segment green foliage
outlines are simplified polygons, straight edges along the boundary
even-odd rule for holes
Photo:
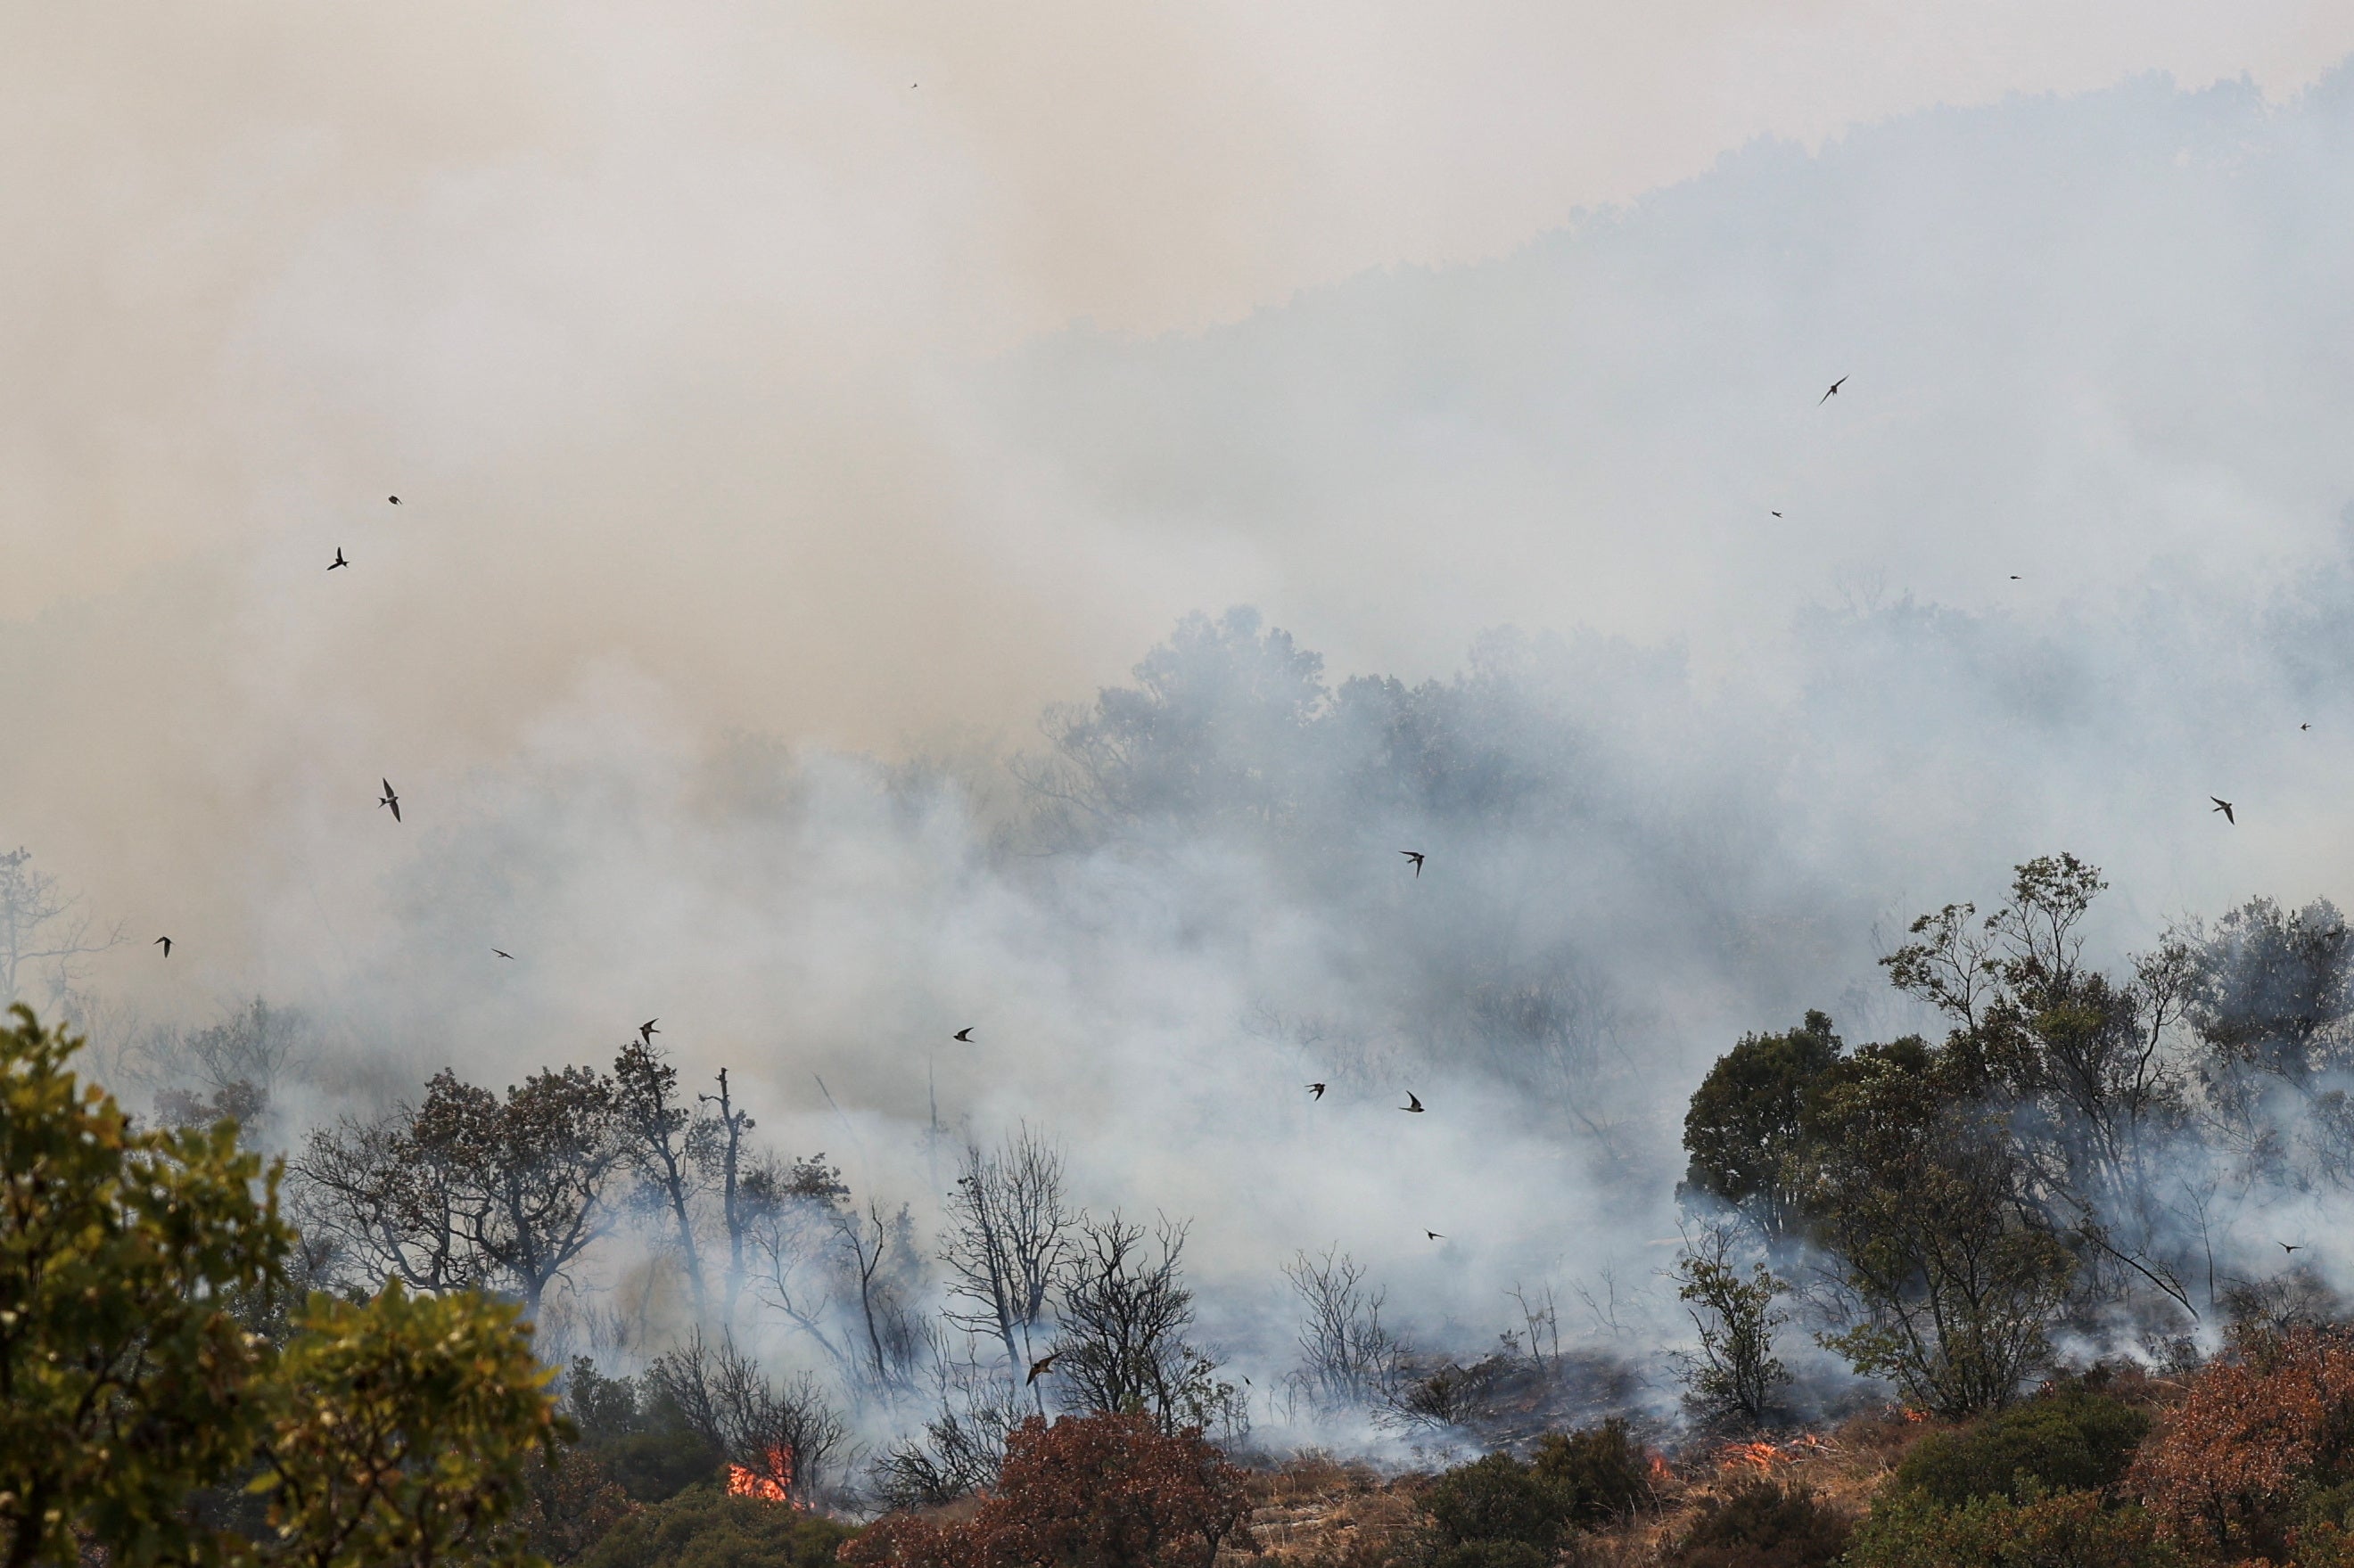
[[[1421,1499],[1433,1522],[1438,1549],[1433,1560],[1468,1543],[1512,1542],[1549,1554],[1557,1545],[1569,1524],[1568,1500],[1563,1489],[1512,1456],[1499,1451],[1440,1475]]]
[[[315,1296],[282,1362],[283,1406],[266,1450],[270,1469],[255,1487],[270,1492],[271,1522],[285,1543],[284,1559],[319,1568],[402,1563],[420,1565],[451,1559],[507,1563],[529,1561],[523,1539],[500,1528],[525,1504],[526,1467],[535,1454],[551,1454],[560,1431],[545,1387],[553,1374],[536,1364],[516,1308],[467,1295],[412,1298],[395,1281],[372,1301],[356,1304]]]
[[[167,1131],[136,1129],[112,1098],[66,1067],[81,1042],[41,1027],[21,1005],[0,1037],[0,1563],[73,1562],[75,1530],[88,1530],[119,1564],[151,1562],[196,1552],[202,1527],[180,1517],[180,1506],[194,1489],[233,1474],[249,1460],[267,1411],[253,1386],[269,1363],[270,1347],[238,1320],[237,1304],[276,1287],[292,1236],[277,1216],[277,1174],[238,1149],[234,1127]]]
[[[1977,1497],[2002,1497],[2017,1502],[2031,1486],[2055,1491],[2105,1492],[2120,1479],[2151,1424],[2148,1415],[2116,1400],[2096,1394],[2076,1393],[2043,1397],[1998,1414],[1964,1430],[1934,1435],[1912,1448],[1897,1469],[1895,1482],[1945,1506],[1958,1506]]]
[[[1850,1521],[1802,1487],[1785,1487],[1770,1479],[1758,1479],[1739,1486],[1728,1495],[1709,1499],[1680,1543],[1675,1561],[1683,1568],[1819,1568],[1836,1562],[1847,1548],[1853,1531]]]
[[[1551,1434],[1540,1440],[1532,1465],[1534,1475],[1560,1496],[1567,1518],[1576,1526],[1590,1527],[1620,1520],[1651,1502],[1654,1497],[1650,1457],[1623,1420],[1614,1417],[1594,1427],[1569,1434]]]
[[[584,1560],[588,1568],[832,1568],[839,1546],[857,1531],[825,1516],[755,1498],[727,1495],[716,1486],[695,1485],[661,1503],[639,1510],[618,1525]]]
[[[1744,1279],[1730,1262],[1731,1236],[1723,1226],[1705,1231],[1680,1255],[1674,1278],[1699,1335],[1699,1352],[1683,1359],[1690,1402],[1704,1416],[1758,1423],[1767,1417],[1777,1388],[1790,1380],[1788,1371],[1773,1353],[1774,1330],[1788,1319],[1773,1305],[1789,1285],[1759,1262]]]
[[[1691,1160],[1678,1197],[1688,1203],[1705,1199],[1736,1209],[1753,1223],[1770,1245],[1789,1238],[1797,1225],[1800,1193],[1792,1182],[1797,1160],[1808,1139],[1807,1117],[1811,1098],[1840,1058],[1842,1047],[1828,1014],[1809,1010],[1801,1026],[1780,1034],[1747,1035],[1715,1064],[1691,1097],[1684,1125],[1683,1145]]]
[[[2044,1493],[2032,1489],[2021,1501],[1988,1496],[1956,1508],[1942,1507],[1915,1492],[1884,1491],[1857,1531],[1846,1559],[1849,1568],[2179,1568],[2182,1560],[2171,1544],[2158,1537],[2152,1517],[2138,1508],[2105,1509],[2099,1495],[2089,1492]]]
[[[101,1088],[81,1086],[65,1065],[80,1042],[44,1029],[21,1007],[0,1038],[0,1562],[11,1568],[71,1563],[93,1552],[113,1566],[255,1560],[311,1565],[428,1564],[461,1552],[478,1562],[526,1561],[520,1536],[505,1525],[526,1503],[526,1462],[549,1452],[557,1423],[516,1310],[467,1295],[414,1301],[396,1288],[356,1305],[316,1296],[278,1342],[253,1326],[276,1326],[294,1237],[276,1214],[277,1173],[238,1148],[235,1125],[174,1130],[138,1129]],[[269,1497],[270,1529],[257,1543],[231,1528],[250,1519],[224,1492],[244,1485]]]
[[[578,1431],[579,1442],[629,1497],[640,1503],[661,1502],[697,1482],[716,1480],[725,1459],[720,1450],[697,1431],[667,1389],[642,1384],[640,1379],[603,1377],[586,1357],[574,1360],[565,1382],[565,1402]]]

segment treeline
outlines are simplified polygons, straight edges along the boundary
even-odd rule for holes
[[[1696,1224],[1679,1275],[1698,1330],[1693,1393],[1716,1415],[1767,1420],[1790,1375],[1774,1354],[1773,1330],[1796,1311],[1815,1320],[1817,1340],[1863,1376],[1890,1381],[1912,1405],[1956,1417],[2000,1407],[2052,1368],[2059,1340],[2125,1351],[2151,1364],[2194,1364],[2229,1326],[2310,1320],[2329,1297],[2306,1235],[2285,1230],[2293,1202],[2343,1193],[2354,1177],[2354,1128],[2346,1092],[2354,1058],[2354,951],[2343,916],[2325,900],[2295,910],[2258,898],[2208,927],[2182,926],[2112,971],[2084,961],[2084,922],[2105,885],[2096,869],[2065,853],[2019,866],[2005,903],[1988,915],[1961,903],[1919,917],[1884,964],[1893,984],[1944,1018],[1946,1033],[1848,1047],[1819,1011],[1790,1031],[1745,1038],[1718,1062],[1692,1097],[1683,1132],[1691,1166],[1679,1195]]]

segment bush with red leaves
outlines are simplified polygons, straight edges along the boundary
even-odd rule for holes
[[[943,1524],[913,1515],[886,1516],[841,1550],[843,1562],[865,1568],[1209,1568],[1222,1544],[1254,1552],[1242,1473],[1194,1428],[1165,1436],[1148,1415],[1103,1414],[1059,1419],[1050,1426],[1034,1416],[1011,1435],[999,1482],[970,1520]]]

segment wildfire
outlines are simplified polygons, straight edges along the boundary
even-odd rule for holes
[[[750,1497],[771,1502],[790,1503],[790,1488],[793,1473],[790,1451],[783,1446],[769,1449],[767,1458],[766,1473],[743,1466],[731,1463],[728,1467],[727,1492],[731,1495]]]
[[[1721,1467],[1727,1469],[1747,1467],[1762,1473],[1770,1470],[1776,1463],[1796,1463],[1829,1455],[1836,1451],[1830,1443],[1813,1434],[1802,1434],[1782,1445],[1762,1440],[1727,1444],[1717,1452]]]

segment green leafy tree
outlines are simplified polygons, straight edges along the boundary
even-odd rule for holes
[[[1774,1334],[1788,1317],[1774,1305],[1790,1286],[1758,1261],[1744,1277],[1732,1261],[1732,1236],[1723,1227],[1712,1227],[1688,1241],[1672,1276],[1700,1339],[1697,1351],[1684,1358],[1682,1371],[1691,1404],[1702,1416],[1758,1424],[1770,1414],[1778,1388],[1791,1380],[1786,1365],[1774,1355]]]
[[[179,1516],[191,1491],[235,1472],[249,1460],[268,1413],[255,1385],[270,1366],[270,1347],[239,1320],[237,1304],[276,1287],[292,1235],[277,1215],[277,1173],[238,1148],[234,1127],[165,1131],[136,1128],[113,1099],[68,1069],[80,1041],[44,1028],[20,1005],[0,1038],[0,1561],[9,1568],[75,1560],[77,1532],[86,1532],[122,1564],[188,1558],[198,1551],[200,1528]]]
[[[1750,1222],[1771,1247],[1792,1240],[1800,1224],[1803,1192],[1797,1184],[1808,1134],[1808,1107],[1840,1059],[1842,1045],[1827,1013],[1810,1010],[1800,1027],[1781,1033],[1746,1036],[1716,1063],[1691,1097],[1684,1125],[1683,1144],[1691,1162],[1678,1196],[1687,1203],[1712,1202],[1732,1208]]]
[[[69,1565],[98,1554],[111,1567],[259,1560],[324,1568],[530,1560],[512,1521],[525,1499],[525,1465],[558,1436],[551,1403],[515,1308],[466,1294],[417,1300],[395,1287],[356,1304],[317,1296],[289,1323],[281,1311],[296,1238],[276,1213],[277,1168],[239,1149],[233,1123],[199,1130],[139,1128],[100,1086],[81,1084],[67,1065],[80,1043],[16,1008],[0,1039],[0,1566]],[[234,1511],[205,1504],[238,1489],[267,1495],[270,1527],[256,1540],[236,1531]]]

